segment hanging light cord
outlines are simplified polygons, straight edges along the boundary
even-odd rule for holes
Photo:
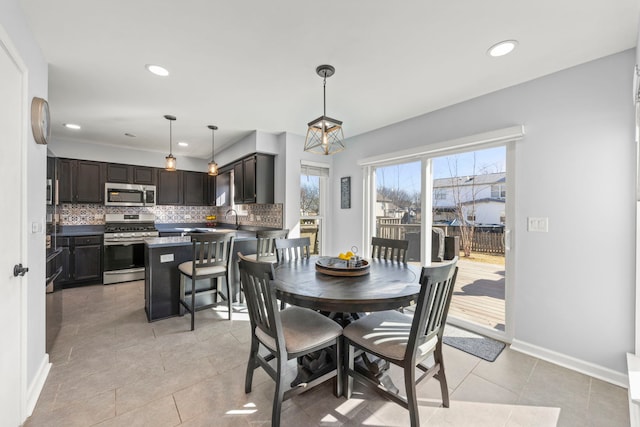
[[[326,72],[324,73],[323,84],[323,115],[326,116]]]
[[[211,161],[213,164],[214,160],[214,137],[215,131],[216,130],[212,129],[212,154]]]
[[[169,120],[170,126],[170,156],[172,156],[172,120]]]

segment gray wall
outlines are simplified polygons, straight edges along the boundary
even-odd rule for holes
[[[515,287],[515,340],[566,361],[574,358],[577,365],[626,373],[625,352],[634,350],[635,250],[635,174],[634,111],[630,94],[635,51],[626,51],[377,130],[347,140],[347,150],[335,156],[332,186],[334,202],[332,234],[335,244],[329,251],[336,252],[340,247],[362,241],[361,220],[362,171],[353,165],[362,158],[521,124],[525,125],[526,137],[515,144],[515,196],[517,201],[514,225]],[[352,209],[339,209],[339,180],[341,176],[352,176]],[[530,216],[549,217],[549,233],[531,233],[526,231],[526,218]]]

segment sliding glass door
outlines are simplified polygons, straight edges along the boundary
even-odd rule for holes
[[[508,199],[507,152],[506,144],[495,147],[446,152],[442,150],[436,155],[424,155],[399,162],[380,163],[368,167],[371,193],[370,198],[371,205],[370,236],[409,240],[409,261],[421,265],[444,261],[458,256],[459,273],[450,310],[450,322],[500,338],[504,336],[506,321],[506,294],[505,290],[506,264],[505,232],[508,221],[506,208]]]

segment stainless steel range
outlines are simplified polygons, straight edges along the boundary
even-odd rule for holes
[[[155,214],[105,214],[104,250],[104,263],[103,284],[109,284],[144,279],[145,275],[144,260],[144,238],[157,237],[159,234],[154,224]]]

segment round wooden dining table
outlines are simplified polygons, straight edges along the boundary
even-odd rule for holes
[[[327,312],[354,313],[390,310],[407,306],[418,297],[420,268],[412,265],[376,259],[369,260],[369,273],[361,276],[334,276],[316,271],[316,262],[320,257],[314,256],[298,260],[281,262],[275,266],[275,282],[278,298],[289,304]]]

